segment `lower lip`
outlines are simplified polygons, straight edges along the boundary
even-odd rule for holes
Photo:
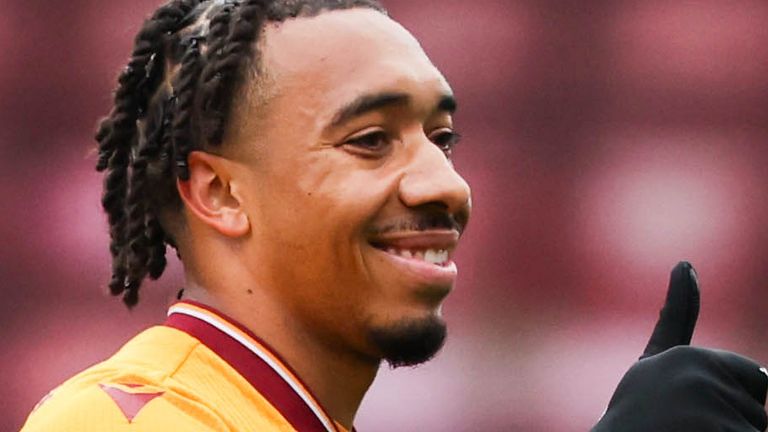
[[[377,251],[401,270],[407,273],[416,280],[419,284],[437,286],[452,286],[457,278],[457,265],[451,260],[444,264],[438,265],[426,261],[415,259],[411,259],[389,253],[377,248],[373,248]]]

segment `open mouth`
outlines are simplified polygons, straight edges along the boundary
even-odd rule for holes
[[[459,232],[455,230],[427,230],[425,231],[406,231],[396,232],[370,239],[369,243],[375,248],[393,256],[412,262],[428,263],[435,266],[446,267],[452,265],[452,254],[457,245],[459,237]]]
[[[372,246],[389,254],[409,260],[421,261],[443,267],[447,266],[451,263],[450,250],[448,249],[428,248],[424,249],[410,248],[398,248],[391,245],[382,244],[378,244],[374,242]]]
[[[405,231],[391,232],[372,238],[368,238],[369,243],[381,256],[386,264],[385,270],[403,281],[407,280],[409,285],[418,287],[432,300],[442,300],[452,288],[457,277],[457,267],[452,258],[453,253],[458,243],[460,233],[456,230],[425,230],[423,231]]]

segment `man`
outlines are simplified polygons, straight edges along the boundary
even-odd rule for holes
[[[368,0],[288,0],[208,1],[176,0],[159,9],[139,32],[130,62],[120,77],[114,107],[98,132],[99,170],[106,171],[103,205],[109,217],[113,263],[112,291],[133,306],[143,279],[162,275],[166,242],[175,248],[184,265],[186,284],[166,323],[139,334],[111,358],[70,379],[42,400],[23,430],[343,431],[353,429],[354,416],[383,359],[395,367],[428,361],[442,346],[447,331],[440,309],[456,278],[456,267],[451,257],[470,214],[470,189],[451,164],[451,151],[458,138],[451,119],[457,105],[447,82],[407,31],[386,16],[379,4]],[[720,366],[721,353],[666,349],[687,342],[693,329],[696,286],[689,266],[681,265],[673,275],[668,306],[643,360],[626,377],[597,430],[708,430],[695,427],[764,428],[764,411],[755,409],[766,384],[758,366],[733,354],[732,364]],[[702,372],[689,382],[668,384],[667,370]],[[724,391],[727,397],[688,397],[700,387]],[[711,358],[718,370],[744,372],[738,380],[711,373]],[[704,423],[696,409],[708,409]],[[756,385],[745,391],[741,381]]]

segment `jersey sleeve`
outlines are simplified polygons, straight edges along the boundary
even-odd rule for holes
[[[172,431],[207,432],[225,432],[230,430],[222,420],[208,408],[197,402],[170,391],[161,388],[144,386],[130,386],[115,384],[94,384],[77,390],[63,389],[56,390],[44,398],[29,416],[20,432],[149,432]]]

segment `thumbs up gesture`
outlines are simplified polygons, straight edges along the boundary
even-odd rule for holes
[[[620,382],[604,415],[591,432],[744,432],[765,431],[768,421],[764,407],[768,388],[768,372],[754,361],[731,352],[689,346],[699,312],[699,290],[695,272],[689,263],[681,262],[672,271],[666,301],[652,335],[639,361],[632,366]]]

